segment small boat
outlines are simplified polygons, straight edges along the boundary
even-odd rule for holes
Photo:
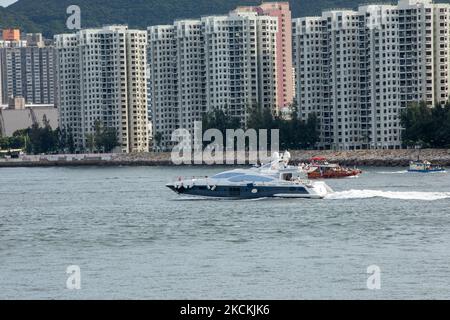
[[[287,152],[282,155],[275,153],[271,162],[265,165],[257,166],[247,169],[237,169],[219,173],[211,177],[187,178],[180,178],[174,183],[167,184],[168,188],[181,195],[214,198],[241,199],[274,198],[303,198],[320,199],[333,192],[331,188],[323,182],[314,182],[306,179],[304,172],[297,166],[289,166],[290,154]]]
[[[360,175],[362,171],[358,169],[352,169],[343,167],[338,164],[330,164],[326,158],[319,157],[315,157],[310,160],[310,164],[305,166],[304,169],[307,173],[309,179],[328,179],[339,178],[356,177]]]
[[[411,161],[409,167],[408,172],[429,173],[436,172],[444,172],[445,168],[438,166],[432,165],[429,161],[423,160],[425,161],[418,160],[416,161]]]

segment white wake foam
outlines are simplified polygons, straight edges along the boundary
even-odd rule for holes
[[[406,170],[402,170],[400,171],[393,171],[377,172],[380,174],[405,174],[409,172]]]
[[[405,200],[411,200],[432,201],[446,199],[450,198],[450,192],[414,192],[416,191],[408,192],[382,191],[381,190],[347,190],[349,191],[335,192],[330,194],[325,197],[325,199],[332,200],[355,199],[380,198],[394,199]]]
[[[388,171],[382,172],[378,172],[378,174],[414,174],[413,172],[409,172],[408,170],[402,170],[400,171],[394,171],[390,172]],[[444,174],[449,173],[446,170],[444,171],[439,171],[427,172],[426,174]],[[425,174],[418,172],[420,173],[415,173],[418,174]]]

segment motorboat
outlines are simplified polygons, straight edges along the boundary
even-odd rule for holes
[[[356,168],[349,168],[343,167],[338,164],[333,164],[328,162],[326,158],[319,157],[315,157],[310,160],[310,164],[303,166],[303,170],[306,172],[309,179],[330,179],[339,178],[356,177],[360,175],[362,171]]]
[[[324,182],[316,182],[306,179],[305,175],[300,166],[293,166],[289,165],[290,157],[290,152],[285,152],[284,154],[274,153],[271,162],[264,165],[256,166],[246,169],[236,169],[219,173],[210,177],[206,177],[178,178],[176,182],[167,184],[168,188],[181,195],[206,197],[211,198],[245,199],[268,198],[303,198],[320,199],[334,191]]]
[[[410,164],[408,171],[411,172],[425,173],[440,172],[444,172],[445,170],[446,169],[440,166],[433,165],[428,161],[424,160],[424,161],[419,160],[417,161],[411,161]]]

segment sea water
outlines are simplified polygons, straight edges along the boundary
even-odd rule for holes
[[[326,182],[336,191],[322,200],[292,199],[262,199],[249,201],[213,200],[189,200],[181,198],[164,186],[179,176],[199,176],[210,175],[228,169],[217,167],[125,167],[93,168],[26,168],[0,169],[0,299],[286,299],[351,299],[450,298],[450,174],[408,174],[404,168],[363,168],[365,173],[356,179],[330,180]],[[369,266],[379,266],[380,290],[370,290],[367,285]],[[80,290],[75,290],[67,285],[70,274],[66,273],[68,266],[79,266]]]

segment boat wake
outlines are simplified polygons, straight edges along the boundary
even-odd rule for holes
[[[392,199],[407,200],[433,201],[445,199],[450,199],[450,192],[397,192],[393,191],[371,190],[349,190],[348,191],[336,192],[328,195],[324,198],[330,200],[338,200],[357,199],[380,198]]]
[[[412,173],[407,170],[404,170],[400,171],[395,171],[387,172],[389,171],[383,172],[378,172],[378,174],[408,174],[406,173],[410,174]],[[437,171],[433,172],[427,172],[427,174],[444,174],[449,173],[446,171]]]
[[[389,171],[383,172],[377,172],[380,174],[405,174],[409,172],[406,170],[402,170],[400,171],[395,171],[387,172]]]

